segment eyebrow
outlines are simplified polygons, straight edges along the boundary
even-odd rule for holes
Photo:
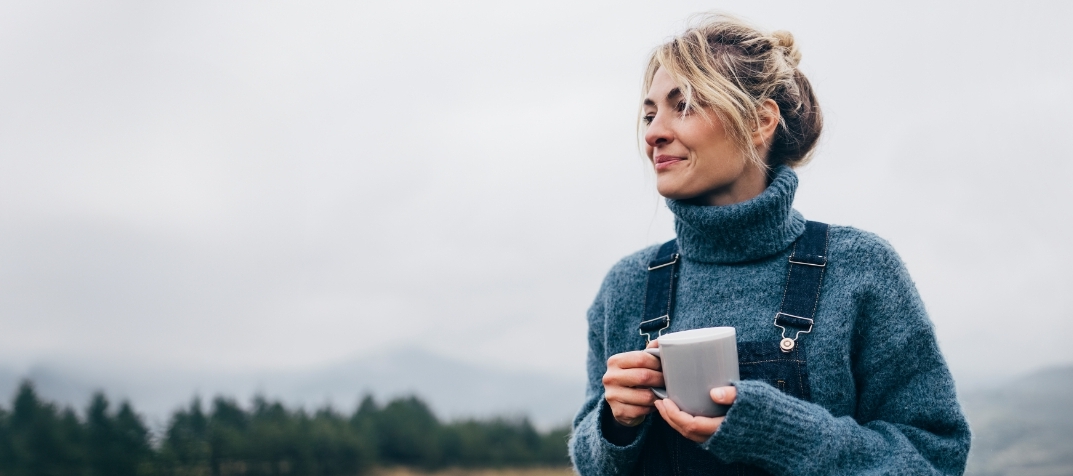
[[[670,101],[677,97],[682,95],[680,88],[677,87],[668,92],[666,99]],[[650,99],[646,98],[643,102],[643,106],[651,106],[653,107],[657,104]]]

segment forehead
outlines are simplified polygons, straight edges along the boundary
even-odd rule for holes
[[[654,75],[644,101],[645,104],[656,104],[669,101],[677,98],[681,93],[679,86],[667,72],[662,68],[658,68]]]

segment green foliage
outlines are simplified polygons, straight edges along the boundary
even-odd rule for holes
[[[420,467],[429,470],[450,467],[566,466],[567,427],[540,433],[525,419],[469,420],[441,423],[425,403],[414,396],[394,399],[381,406],[370,396],[365,396],[356,410],[348,416],[326,407],[311,414],[257,396],[247,408],[228,398],[213,398],[209,412],[198,398],[173,413],[156,446],[145,424],[126,401],[114,408],[103,393],[94,394],[81,419],[74,411],[40,399],[29,382],[21,384],[8,411],[0,407],[0,476],[61,475],[176,475],[250,475],[292,475],[331,476],[364,474],[375,465]]]
[[[441,430],[439,422],[426,405],[415,397],[411,397],[391,401],[373,417],[373,427],[378,439],[378,454],[383,460],[398,464],[431,468],[441,461],[441,446],[439,442]]]
[[[149,443],[149,433],[140,418],[126,402],[121,403],[118,411],[114,413],[109,412],[109,402],[102,393],[97,393],[92,398],[86,413],[86,421],[84,427],[84,447],[90,473],[94,475],[135,476],[149,471],[154,454]],[[77,421],[72,414],[72,424],[77,425]]]
[[[11,412],[4,421],[5,441],[1,445],[9,449],[4,460],[0,462],[0,471],[15,476],[84,474],[86,467],[85,436],[82,426],[72,411],[68,409],[60,410],[54,404],[40,400],[30,382],[23,382],[16,392]]]
[[[71,408],[60,409],[54,404],[40,399],[31,383],[23,382],[17,390],[10,413],[0,409],[0,475],[103,475],[130,476],[153,473],[154,452],[149,443],[149,433],[141,419],[126,402],[122,403],[117,411],[111,412],[109,401],[101,394],[94,394],[83,421]]]

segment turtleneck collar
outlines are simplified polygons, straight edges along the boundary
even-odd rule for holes
[[[798,183],[797,175],[788,167],[781,166],[772,171],[774,179],[760,195],[744,202],[723,206],[709,206],[695,205],[667,198],[667,205],[675,216],[675,225],[680,251],[685,258],[696,261],[711,263],[738,263],[760,259],[785,250],[805,229],[805,218],[791,206]]]

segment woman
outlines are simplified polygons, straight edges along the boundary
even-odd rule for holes
[[[713,15],[654,51],[646,72],[642,123],[646,152],[655,170],[657,187],[675,216],[677,240],[629,255],[610,270],[589,313],[588,398],[576,419],[569,451],[581,476],[616,474],[956,474],[963,472],[971,435],[956,398],[953,380],[939,351],[929,318],[906,270],[890,245],[874,235],[854,228],[807,222],[791,205],[798,179],[792,169],[808,160],[822,128],[820,109],[807,79],[796,67],[801,57],[789,32],[766,34],[729,16]],[[712,401],[731,406],[724,418],[695,417],[680,411],[671,400],[659,400],[647,389],[664,385],[658,359],[640,350],[662,333],[712,326],[736,327],[742,380],[711,392]]]

